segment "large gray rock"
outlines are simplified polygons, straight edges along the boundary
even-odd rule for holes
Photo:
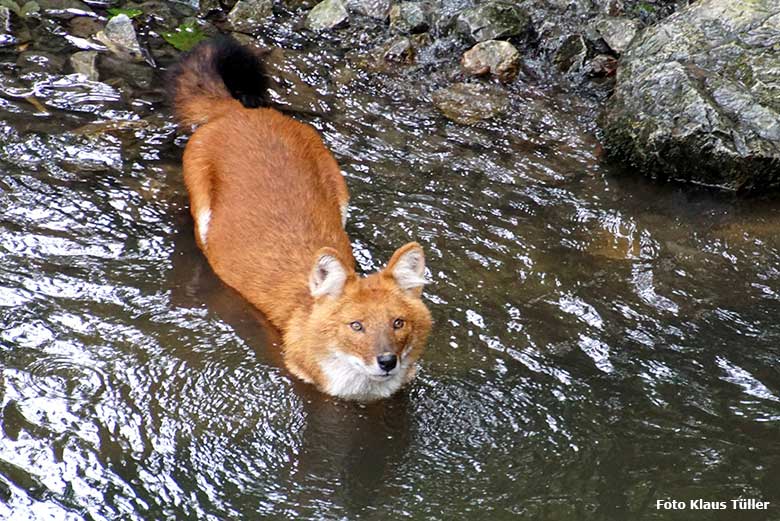
[[[512,3],[500,1],[491,1],[473,8],[462,11],[457,18],[456,23],[457,28],[460,32],[469,36],[478,42],[494,39],[507,38],[525,33],[530,29],[531,21],[529,14],[523,9]]]
[[[623,56],[614,93],[600,119],[605,147],[610,154],[624,159],[642,171],[654,177],[677,179],[734,190],[780,186],[780,3],[776,0],[702,0],[685,8],[637,36]]]
[[[345,2],[342,0],[323,0],[312,9],[308,14],[305,20],[305,27],[314,31],[328,30],[348,24],[349,17]]]

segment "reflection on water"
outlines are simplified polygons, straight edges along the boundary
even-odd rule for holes
[[[741,200],[649,183],[599,162],[592,120],[597,106],[568,93],[519,82],[512,86],[509,113],[469,128],[446,121],[430,105],[430,93],[448,79],[416,69],[376,75],[345,65],[343,43],[324,39],[312,44],[283,26],[269,29],[266,43],[294,49],[274,57],[280,103],[319,130],[340,161],[353,195],[349,230],[361,269],[376,270],[397,245],[416,238],[426,247],[433,280],[426,294],[437,324],[418,379],[396,398],[365,406],[333,401],[288,376],[278,356],[278,335],[234,293],[216,280],[195,246],[178,164],[182,145],[156,90],[135,91],[61,74],[25,74],[3,67],[0,165],[0,519],[231,519],[238,518],[459,519],[486,515],[498,519],[678,519],[655,508],[656,498],[726,500],[742,496],[772,502],[770,513],[748,513],[745,518],[778,518],[780,383],[779,373],[780,211],[771,201]],[[733,519],[733,512],[710,512],[700,519]]]

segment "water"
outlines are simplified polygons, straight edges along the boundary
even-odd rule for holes
[[[430,93],[451,80],[433,52],[418,66],[379,74],[348,65],[376,43],[377,34],[345,40],[295,32],[293,17],[263,32],[263,41],[291,49],[277,59],[278,102],[320,130],[345,171],[352,196],[349,231],[362,270],[380,268],[397,246],[413,238],[425,246],[432,280],[425,296],[437,322],[417,380],[399,395],[377,404],[360,405],[332,400],[290,377],[278,357],[278,336],[246,303],[214,277],[194,243],[179,163],[186,136],[174,128],[156,79],[145,86],[129,71],[94,84],[62,73],[19,68],[13,48],[2,50],[0,183],[0,519],[538,519],[561,520],[710,519],[779,519],[780,312],[780,211],[772,199],[740,199],[645,181],[600,160],[593,120],[599,105],[528,75],[511,86],[510,111],[496,119],[467,128],[445,120],[430,104]],[[656,508],[657,499],[726,501],[742,496],[772,502],[768,511],[667,512]],[[65,36],[44,25],[30,50],[63,52]]]

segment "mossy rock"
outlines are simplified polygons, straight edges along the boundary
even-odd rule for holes
[[[624,54],[618,74],[615,92],[600,118],[605,148],[613,156],[628,162],[641,172],[656,178],[679,180],[736,191],[780,187],[780,4],[775,0],[702,0],[679,11],[660,24],[647,29],[636,37]]]

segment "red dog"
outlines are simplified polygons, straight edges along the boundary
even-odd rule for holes
[[[200,44],[173,69],[174,106],[180,123],[197,126],[184,152],[183,166],[198,243],[217,275],[263,312],[283,333],[285,363],[293,374],[325,392],[342,398],[369,401],[389,396],[414,377],[416,362],[422,353],[431,327],[431,315],[421,299],[425,267],[424,252],[418,243],[408,243],[397,250],[384,270],[366,277],[357,276],[349,238],[344,229],[348,199],[347,187],[338,165],[313,128],[266,106],[267,80],[258,54],[225,37]]]

